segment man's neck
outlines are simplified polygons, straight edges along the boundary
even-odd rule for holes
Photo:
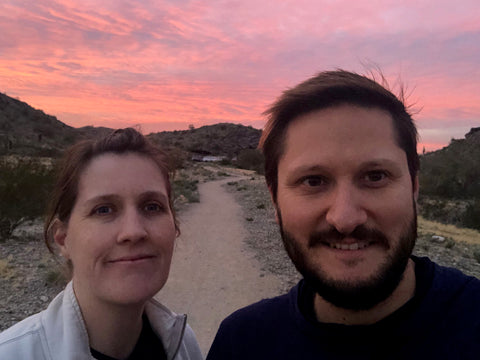
[[[391,314],[397,310],[410,300],[414,296],[416,283],[415,274],[415,265],[413,261],[409,259],[404,275],[398,286],[388,298],[369,310],[359,311],[351,310],[340,308],[326,301],[319,295],[315,293],[314,302],[314,309],[317,320],[324,323],[332,323],[348,325],[369,325],[377,322]]]

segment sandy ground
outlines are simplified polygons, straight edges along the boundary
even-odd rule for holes
[[[177,241],[168,282],[156,297],[176,313],[187,313],[189,323],[195,332],[203,353],[206,354],[212,342],[221,321],[228,315],[239,308],[264,298],[279,295],[280,282],[278,278],[262,270],[261,266],[243,242],[248,234],[242,225],[244,221],[240,206],[236,203],[232,195],[227,193],[221,186],[225,182],[239,180],[231,177],[227,179],[199,184],[200,203],[192,204],[180,217],[182,234]]]

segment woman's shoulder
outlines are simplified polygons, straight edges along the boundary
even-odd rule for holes
[[[7,329],[0,333],[0,346],[6,342],[12,341],[16,338],[26,336],[29,334],[37,332],[41,328],[40,313],[35,314],[30,316],[24,319]]]
[[[23,354],[30,353],[39,353],[41,350],[43,341],[44,333],[42,329],[41,317],[41,313],[37,313],[19,322],[11,327],[0,333],[0,358],[4,360],[18,359],[19,349],[21,349]]]

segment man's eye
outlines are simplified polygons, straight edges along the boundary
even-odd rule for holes
[[[309,187],[315,187],[322,186],[326,184],[326,180],[322,177],[318,176],[311,176],[307,177],[302,180],[302,184],[303,184]]]
[[[372,182],[379,182],[387,178],[387,174],[383,171],[371,171],[366,174],[364,179],[367,181]]]
[[[144,210],[148,212],[159,212],[163,210],[163,207],[160,205],[156,203],[150,203],[146,205],[145,204]]]
[[[99,206],[94,209],[93,213],[99,215],[106,215],[112,213],[113,211],[112,207],[108,206]]]

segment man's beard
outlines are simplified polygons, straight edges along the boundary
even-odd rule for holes
[[[413,216],[400,238],[393,252],[379,268],[376,274],[368,279],[356,282],[344,280],[336,280],[329,278],[328,274],[320,267],[315,269],[308,265],[298,241],[283,228],[281,213],[277,207],[277,211],[283,243],[288,254],[297,269],[303,276],[305,280],[312,289],[325,300],[338,307],[357,311],[370,309],[389,297],[397,287],[401,281],[414,247],[417,235],[417,222],[416,209],[414,204]],[[323,243],[329,240],[341,240],[347,236],[362,240],[373,240],[380,244],[374,246],[382,246],[386,248],[393,243],[381,231],[370,229],[360,225],[350,234],[342,234],[333,228],[328,230],[311,234],[306,251],[314,246],[328,246]]]

